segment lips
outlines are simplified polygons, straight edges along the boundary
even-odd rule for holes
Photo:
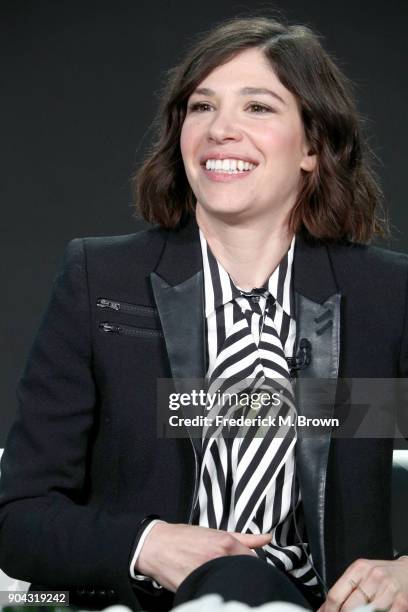
[[[238,180],[244,179],[251,175],[256,168],[257,167],[253,166],[249,169],[240,170],[236,169],[214,168],[213,165],[215,162],[213,161],[211,167],[202,166],[203,173],[205,174],[206,178],[211,181],[220,182],[234,182]],[[245,165],[250,166],[250,162],[246,162]],[[241,165],[245,163],[241,161]]]

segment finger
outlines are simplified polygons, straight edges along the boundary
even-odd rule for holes
[[[258,539],[250,538],[243,538],[234,536],[234,540],[238,543],[246,548],[250,549],[261,548],[271,542],[271,538],[262,538],[264,539],[256,538]]]
[[[325,612],[338,612],[355,590],[355,585],[360,583],[368,574],[374,561],[369,561],[364,559],[360,559],[355,562],[348,568],[327,593],[325,605]],[[361,592],[359,602],[363,601],[365,604],[364,596]]]
[[[386,589],[379,593],[377,593],[371,603],[373,609],[380,610],[390,610],[397,595],[396,590],[389,586]]]
[[[241,543],[237,539],[236,544],[236,546],[231,554],[238,555],[243,554],[247,554],[254,557],[259,558],[257,553],[256,552],[253,548]]]
[[[354,589],[350,595],[343,603],[341,607],[341,612],[345,612],[349,610],[352,610],[361,606],[364,606],[368,604],[368,602],[361,591]]]
[[[268,533],[269,534],[245,534],[234,532],[230,534],[236,539],[247,546],[254,547],[258,547],[266,544],[270,542],[272,538],[272,534]]]
[[[408,595],[407,593],[399,592],[393,601],[392,608],[391,606],[390,612],[407,612],[408,610]]]
[[[353,585],[347,579],[346,583],[342,583],[343,575],[339,580],[329,591],[326,596],[324,612],[338,612],[343,604],[344,605],[347,600],[355,590]]]
[[[237,541],[236,543],[236,547],[232,550],[230,554],[233,555],[245,555],[252,556],[258,558],[258,556],[255,551],[251,548]]]
[[[352,595],[348,598],[347,603],[351,608],[370,603],[375,609],[381,607],[376,605],[374,606],[373,602],[377,603],[377,599],[385,599],[392,602],[393,598],[397,591],[394,585],[390,583],[385,579],[386,577],[381,578],[381,574],[378,573],[378,568],[372,568],[368,575],[360,581],[357,588],[353,591]],[[384,606],[385,608],[389,606]]]
[[[369,572],[358,584],[356,588],[346,602],[343,609],[351,609],[359,605],[370,603],[374,609],[385,609],[390,607],[395,600],[400,588],[398,584],[395,580],[391,580],[384,569],[379,565],[374,565]]]
[[[341,610],[351,610],[357,607],[366,605],[372,602],[377,593],[385,589],[380,586],[379,582],[374,579],[372,571],[371,571],[366,578],[362,579],[358,584],[352,580],[350,580],[351,584],[356,584],[356,586],[350,595],[343,604]]]
[[[242,555],[248,555],[251,557],[258,557],[258,556],[254,550],[251,549],[253,548],[248,548],[245,546],[244,545],[244,549],[246,552],[239,550],[235,553],[233,554]]]

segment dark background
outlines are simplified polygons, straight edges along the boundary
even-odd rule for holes
[[[129,177],[147,146],[164,72],[180,59],[192,35],[210,27],[222,19],[263,9],[269,15],[274,6],[291,22],[306,23],[323,35],[325,46],[355,83],[360,112],[366,117],[370,142],[381,162],[378,167],[393,223],[393,240],[386,244],[394,250],[408,251],[408,214],[405,202],[406,144],[408,140],[406,114],[407,72],[406,67],[408,3],[404,0],[375,1],[285,0],[275,3],[253,1],[249,4],[224,0],[205,0],[201,2],[171,2],[127,0],[106,1],[46,0],[2,0],[0,4],[0,36],[1,80],[0,123],[1,256],[2,268],[1,323],[0,449],[16,412],[15,387],[50,293],[51,284],[67,241],[73,237],[129,233],[144,226],[133,217]]]

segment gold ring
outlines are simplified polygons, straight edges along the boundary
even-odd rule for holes
[[[350,583],[352,584],[353,588],[358,590],[363,596],[366,604],[370,603],[372,602],[374,598],[373,596],[369,596],[361,587],[359,584],[354,581],[355,580],[350,579]]]

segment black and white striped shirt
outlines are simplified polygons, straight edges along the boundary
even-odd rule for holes
[[[290,574],[303,584],[316,590],[318,583],[313,569],[308,545],[304,540],[304,525],[300,492],[296,482],[293,482],[295,457],[293,449],[286,458],[285,462],[277,467],[276,474],[273,484],[268,490],[252,519],[245,529],[246,533],[273,533],[272,542],[259,551],[260,557],[264,552],[264,559],[278,568]],[[264,315],[269,293],[275,299],[273,305],[269,308],[263,325],[258,325],[257,317],[252,317],[251,333],[258,348],[265,376],[276,377],[276,371],[279,371],[279,358],[274,351],[274,343],[281,341],[280,354],[283,350],[286,357],[293,357],[296,330],[295,313],[292,280],[292,266],[295,242],[294,236],[288,251],[268,280],[264,292],[260,292],[257,301]],[[201,230],[200,237],[203,261],[207,348],[207,381],[213,373],[216,360],[233,325],[237,324],[245,311],[251,308],[248,300],[234,283],[228,273],[213,255]],[[206,489],[209,485],[201,474],[197,504],[196,522],[203,526],[209,526],[206,511]],[[221,505],[225,502],[219,494],[211,500],[212,506]],[[232,531],[236,526],[231,520],[221,527]],[[212,508],[212,513],[222,513],[223,508]],[[268,371],[268,362],[273,359],[273,370]],[[292,504],[295,508],[297,532],[292,510]],[[303,542],[301,546],[298,534]]]

